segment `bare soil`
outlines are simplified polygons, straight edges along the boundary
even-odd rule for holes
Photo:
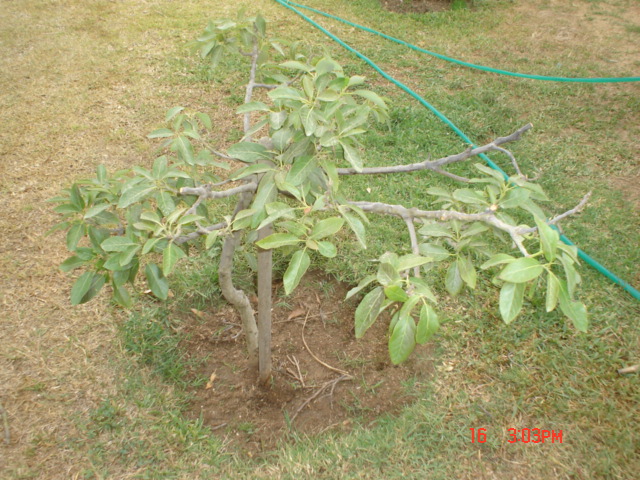
[[[441,11],[450,9],[451,4],[451,0],[381,0],[381,5],[387,10],[400,13],[420,13],[418,14]]]
[[[205,365],[197,375],[208,380],[207,384],[197,390],[190,411],[191,416],[202,419],[214,429],[223,431],[227,439],[252,454],[271,449],[291,431],[310,435],[330,429],[349,429],[355,422],[368,424],[381,414],[393,413],[411,400],[411,383],[426,380],[431,372],[430,347],[419,347],[408,363],[398,366],[390,364],[386,341],[388,319],[380,319],[362,339],[356,341],[353,322],[356,300],[342,302],[349,287],[320,272],[312,272],[307,274],[294,294],[278,304],[277,292],[274,298],[273,325],[273,379],[267,386],[258,386],[254,374],[248,371],[237,314],[231,307],[225,307],[211,316],[198,312],[187,319],[184,329],[189,339],[184,346],[193,358],[207,358]]]

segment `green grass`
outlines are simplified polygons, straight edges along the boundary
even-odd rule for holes
[[[328,433],[316,438],[296,436],[260,459],[248,459],[224,446],[219,436],[198,422],[184,418],[184,376],[187,371],[173,319],[166,309],[145,309],[121,325],[124,356],[114,364],[124,379],[115,393],[80,422],[88,436],[90,467],[83,478],[104,478],[130,471],[132,478],[566,478],[632,478],[640,467],[637,453],[639,385],[638,375],[619,376],[616,369],[640,361],[639,303],[589,268],[583,268],[582,298],[590,308],[590,333],[580,334],[557,313],[545,314],[538,300],[511,327],[504,327],[497,313],[497,291],[485,280],[476,297],[466,294],[441,308],[446,324],[436,338],[435,371],[432,383],[414,386],[417,401],[395,416],[382,417],[371,425],[357,425],[349,434]],[[540,182],[553,200],[548,212],[558,213],[574,205],[588,189],[594,191],[590,208],[565,224],[565,232],[576,243],[620,276],[632,280],[640,263],[640,219],[636,210],[609,183],[610,176],[638,175],[637,150],[628,138],[638,138],[638,90],[627,86],[582,86],[514,80],[453,67],[338,25],[334,29],[385,68],[407,81],[478,143],[509,133],[530,120],[537,128],[512,148],[525,172],[542,173]],[[611,64],[587,61],[589,45],[576,46],[572,60],[559,53],[529,58],[520,49],[529,39],[512,31],[513,52],[495,38],[508,17],[512,2],[474,2],[477,7],[425,16],[387,14],[373,0],[306,2],[384,31],[399,32],[408,40],[421,39],[427,30],[430,49],[495,65],[496,59],[513,70],[552,75],[621,75],[629,73]],[[382,126],[365,140],[368,165],[378,165],[436,157],[463,150],[466,146],[426,110],[377,79],[372,71],[327,41],[326,46],[355,73],[364,74],[392,100],[391,129]],[[322,267],[351,283],[373,268],[371,261],[388,248],[407,248],[407,236],[399,220],[372,219],[368,251],[359,250],[353,240],[344,238],[340,246],[346,253]],[[423,173],[399,178],[349,178],[349,194],[360,199],[377,199],[421,206],[430,200],[419,187],[449,182]],[[172,285],[176,294],[174,309],[205,308],[218,301],[215,264],[199,258],[180,269]],[[169,55],[167,81],[174,88],[226,88],[237,96],[239,87],[224,87],[233,63],[213,75],[181,51]],[[563,444],[508,444],[507,428],[563,430]],[[321,38],[306,25],[279,9],[272,26],[281,35]],[[201,26],[193,14],[188,22],[164,7],[154,6],[173,19],[172,28],[187,36],[197,35]],[[471,443],[470,428],[487,428],[487,443]],[[615,2],[598,2],[599,9],[617,9]],[[501,165],[508,166],[505,156],[491,155]],[[629,35],[637,35],[636,28],[626,27]]]

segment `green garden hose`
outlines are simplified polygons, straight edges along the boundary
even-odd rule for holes
[[[320,14],[396,41],[388,36],[325,13],[287,0],[274,0],[279,4],[291,10],[347,50],[365,62],[383,77],[407,93],[425,107],[429,109],[435,116],[448,126],[463,140],[473,147],[474,143],[450,120],[422,97],[405,85],[388,74],[370,59],[327,30],[300,11],[296,7],[304,8]],[[640,292],[624,280],[620,278],[606,268],[579,248],[578,249],[578,256],[590,266],[614,283],[620,286],[636,299],[640,301]],[[576,81],[595,83],[603,83],[627,81],[640,81],[640,77],[629,77],[625,79],[618,78],[606,79],[564,79],[556,77],[529,76],[491,69],[495,73],[500,73],[539,80]],[[485,154],[478,155],[492,168],[500,172],[508,179],[508,175]],[[435,54],[433,54],[441,58],[475,68],[479,68],[480,66],[469,64]],[[560,240],[569,245],[575,245],[564,235],[560,235]],[[413,47],[399,40],[398,42]],[[486,69],[489,67],[483,67],[479,69]]]
[[[640,81],[640,77],[620,77],[598,78],[582,78],[560,77],[537,75],[526,74],[508,71],[471,63],[456,59],[440,54],[426,50],[412,44],[367,27],[352,22],[311,7],[284,0],[287,5],[305,9],[326,17],[346,24],[350,26],[379,36],[419,52],[424,53],[443,60],[463,66],[487,72],[504,75],[528,79],[559,82],[586,83],[611,83],[634,82]]]

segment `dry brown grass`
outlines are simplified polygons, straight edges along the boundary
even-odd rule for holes
[[[11,434],[10,445],[0,444],[0,476],[39,478],[72,478],[87,465],[86,446],[71,448],[66,442],[79,434],[74,420],[85,415],[116,390],[119,380],[113,366],[116,315],[103,300],[72,309],[68,302],[70,280],[56,268],[67,255],[61,233],[46,238],[42,235],[57,219],[46,201],[74,179],[91,173],[100,162],[112,169],[151,160],[151,146],[143,136],[157,126],[167,107],[177,104],[188,105],[219,104],[219,112],[226,111],[221,98],[231,89],[196,88],[191,85],[177,85],[165,76],[167,56],[177,51],[204,23],[204,18],[232,13],[238,4],[225,0],[168,2],[157,0],[0,0],[0,152],[0,228],[4,235],[0,248],[0,300],[3,321],[0,330],[0,401],[6,411]],[[610,54],[611,41],[596,35],[600,28],[586,31],[574,20],[569,27],[553,26],[557,40],[580,43],[589,42],[599,55]],[[268,0],[251,1],[283,31],[296,29],[299,21]],[[540,15],[533,26],[558,20],[524,4],[519,10],[523,16]],[[617,47],[623,54],[614,69],[638,66],[626,44]],[[230,124],[220,124],[222,140]],[[640,16],[637,6],[628,13]]]

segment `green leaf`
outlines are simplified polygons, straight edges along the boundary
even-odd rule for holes
[[[366,234],[364,225],[360,219],[351,213],[346,211],[342,208],[339,207],[340,212],[347,222],[352,230],[355,234],[357,239],[362,247],[366,249],[366,240],[365,236]]]
[[[276,169],[272,165],[262,164],[252,164],[238,170],[231,178],[231,180],[236,180],[255,174],[262,173],[270,171],[274,171]]]
[[[377,279],[376,275],[369,275],[362,279],[357,286],[349,290],[346,295],[345,300],[347,300],[357,293],[363,289],[371,283]]]
[[[227,151],[228,155],[244,162],[254,163],[260,160],[271,158],[267,148],[260,144],[251,142],[241,142],[231,146]]]
[[[386,297],[390,300],[398,302],[405,302],[409,297],[405,291],[401,287],[397,285],[391,285],[384,288],[384,292]]]
[[[514,283],[524,283],[534,279],[540,275],[545,270],[534,257],[522,257],[507,265],[502,271],[499,276],[503,281]]]
[[[553,311],[556,307],[558,302],[558,297],[560,288],[560,284],[558,280],[555,275],[549,272],[547,276],[546,304],[546,311],[549,312]]]
[[[471,289],[475,289],[477,277],[476,271],[473,264],[469,258],[465,256],[460,256],[457,261],[459,273],[461,278]]]
[[[328,241],[318,241],[318,252],[325,257],[330,258],[334,258],[337,254],[337,250],[336,246],[332,243]]]
[[[269,97],[273,100],[296,100],[301,101],[305,100],[305,96],[298,90],[293,88],[284,86],[281,86],[273,90],[268,93]]]
[[[560,258],[565,274],[568,291],[570,297],[573,298],[577,285],[581,282],[581,278],[579,274],[575,268],[573,264],[573,260],[563,253],[559,258]]]
[[[494,266],[506,263],[510,263],[515,262],[516,258],[510,255],[502,253],[491,256],[485,263],[484,263],[479,267],[484,270]]]
[[[174,107],[173,107],[167,111],[165,118],[165,122],[170,122],[175,116],[184,110],[184,107],[178,106]]]
[[[253,101],[244,104],[239,107],[236,111],[236,113],[241,114],[257,111],[268,112],[271,110],[265,103],[258,101]]]
[[[372,91],[366,90],[357,90],[352,93],[364,98],[370,101],[375,104],[378,108],[386,109],[386,104],[382,98]]]
[[[174,243],[172,242],[163,250],[163,266],[162,271],[165,276],[169,276],[172,272],[177,261],[187,256],[182,249]]]
[[[146,136],[151,139],[158,138],[165,138],[170,137],[174,135],[174,132],[171,130],[166,128],[162,128],[153,131]]]
[[[142,250],[142,254],[144,255],[148,253],[153,250],[153,249],[159,242],[163,240],[162,238],[149,238],[145,243]]]
[[[71,305],[77,305],[85,303],[95,297],[105,283],[105,276],[89,271],[84,273],[77,279],[72,288],[71,293]]]
[[[511,323],[517,316],[520,312],[523,304],[525,285],[524,283],[510,283],[508,282],[503,285],[500,292],[499,309],[504,322],[507,324]]]
[[[560,282],[559,297],[560,310],[572,321],[576,329],[584,333],[586,333],[588,329],[588,319],[585,305],[581,302],[572,300],[570,296],[565,282]]]
[[[126,287],[122,285],[117,285],[113,284],[113,298],[116,303],[125,308],[131,308],[133,303],[130,295]]]
[[[398,271],[401,272],[432,262],[434,260],[431,258],[414,254],[407,254],[400,257],[398,261]]]
[[[359,153],[358,149],[353,146],[347,141],[339,141],[339,142],[343,149],[345,158],[357,172],[361,172],[363,167],[363,163]]]
[[[397,269],[391,264],[386,262],[382,262],[379,266],[377,275],[377,279],[380,284],[384,286],[388,286],[400,282],[401,278],[399,273]]]
[[[168,296],[169,288],[167,280],[158,266],[154,263],[148,263],[145,268],[145,273],[149,287],[154,295],[159,299],[166,300]]]
[[[265,205],[273,202],[277,195],[277,186],[274,180],[274,172],[267,172],[261,179],[252,204],[251,207],[258,212],[260,212],[264,209]]]
[[[326,237],[331,236],[335,234],[341,229],[344,224],[344,219],[339,217],[332,217],[330,218],[324,219],[317,222],[314,226],[311,233],[310,238],[315,240],[319,240]]]
[[[519,187],[515,187],[508,191],[504,199],[500,202],[499,206],[506,209],[522,207],[529,201],[529,191],[525,189]]]
[[[284,246],[295,245],[302,241],[302,240],[295,235],[288,233],[274,233],[256,242],[259,247],[265,249],[271,249],[278,248]]]
[[[208,250],[212,247],[219,235],[220,231],[219,230],[215,230],[209,233],[208,232],[205,242],[205,248]]]
[[[292,185],[297,186],[303,183],[314,169],[318,168],[316,159],[312,156],[303,156],[296,159],[286,177],[286,181]]]
[[[416,277],[409,277],[410,284],[412,285],[414,293],[415,294],[420,296],[426,298],[434,303],[437,303],[437,300],[430,287],[424,279]]]
[[[453,236],[451,231],[448,225],[436,223],[426,223],[420,228],[418,232],[422,235],[429,237],[447,237],[452,238]]]
[[[172,144],[172,150],[177,152],[179,158],[187,164],[192,166],[194,163],[194,153],[193,146],[189,139],[184,135],[178,135],[174,140]]]
[[[287,62],[280,63],[280,66],[291,69],[306,72],[310,72],[312,69],[312,67],[301,62],[297,61],[285,61]]]
[[[146,198],[149,194],[155,190],[155,186],[150,186],[146,183],[134,186],[130,188],[123,192],[119,200],[117,207],[121,209],[126,208],[134,203],[138,202]]]
[[[397,365],[405,361],[414,350],[416,343],[416,324],[412,317],[408,314],[404,314],[400,312],[398,319],[394,327],[390,337],[388,346],[389,350],[390,358],[393,364]]]
[[[474,190],[468,189],[458,189],[453,192],[453,198],[456,200],[466,204],[481,205],[488,205],[487,200],[478,192]]]
[[[84,235],[84,224],[76,224],[71,227],[67,233],[66,238],[66,244],[69,251],[75,251],[80,240]]]
[[[420,318],[417,326],[416,335],[416,342],[419,344],[424,344],[433,336],[440,326],[436,312],[429,304],[423,304],[420,313]]]
[[[104,251],[109,252],[123,252],[134,246],[137,246],[138,244],[127,237],[119,236],[115,236],[107,239],[102,242],[101,246]]]
[[[97,215],[110,207],[112,205],[109,203],[101,203],[103,204],[95,205],[87,210],[84,215],[84,219],[88,219],[93,217]]]
[[[287,269],[283,277],[283,282],[286,294],[290,294],[298,285],[302,277],[307,270],[310,264],[310,258],[306,251],[307,250],[299,250],[294,253]]]
[[[66,259],[59,267],[60,270],[66,273],[82,266],[87,262],[81,259],[77,256],[74,255]]]
[[[419,247],[420,254],[431,259],[436,262],[442,261],[447,259],[450,255],[449,251],[443,247],[430,243],[421,243]]]
[[[365,333],[371,326],[374,323],[380,312],[380,308],[385,297],[384,292],[382,287],[376,287],[366,295],[364,297],[358,306],[355,313],[355,334],[357,339],[362,338]]]
[[[445,281],[445,287],[449,293],[453,296],[458,295],[462,289],[463,283],[459,270],[457,261],[451,264],[448,269],[446,274]]]
[[[159,192],[155,195],[155,199],[157,203],[158,207],[164,216],[168,216],[172,212],[175,210],[176,206],[174,201],[171,195],[167,192]]]
[[[544,221],[536,217],[535,221],[537,225],[542,249],[545,257],[549,262],[553,262],[556,256],[559,240],[559,233],[556,231]]]

